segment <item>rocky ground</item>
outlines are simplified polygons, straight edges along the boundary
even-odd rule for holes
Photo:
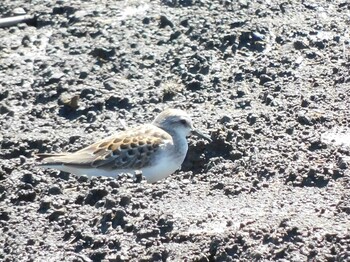
[[[37,16],[33,22],[0,29],[0,261],[321,261],[350,261],[350,110],[350,35],[349,31],[350,5],[347,1],[307,1],[211,0],[73,1],[4,1],[0,2],[0,13],[2,17],[25,13]],[[73,151],[122,129],[121,120],[132,126],[149,121],[166,107],[179,107],[189,112],[197,126],[212,137],[212,143],[191,136],[189,152],[181,170],[170,177],[154,184],[134,181],[128,177],[88,179],[53,170],[44,170],[36,166],[33,154],[37,152]]]

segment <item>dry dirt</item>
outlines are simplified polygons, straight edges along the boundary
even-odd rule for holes
[[[350,261],[350,74],[350,4],[346,1],[307,1],[210,0],[72,1],[17,1],[3,0],[0,4],[0,15],[4,17],[25,13],[37,16],[31,23],[0,28],[0,261],[339,261]],[[180,107],[192,115],[196,126],[211,136],[213,141],[209,142],[193,137],[189,138],[189,151],[181,171],[155,184],[139,183],[127,177],[88,179],[53,170],[44,170],[38,167],[33,156],[35,152],[73,151],[122,129],[121,120],[131,126],[150,121],[166,107]]]

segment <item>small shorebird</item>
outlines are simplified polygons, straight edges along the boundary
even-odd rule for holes
[[[177,109],[167,109],[158,115],[152,123],[143,125],[135,128],[131,128],[97,142],[76,152],[70,153],[46,154],[37,154],[41,161],[41,166],[47,168],[52,168],[78,175],[115,177],[123,173],[133,173],[139,170],[148,182],[155,182],[168,176],[180,168],[185,158],[188,148],[186,137],[192,132],[210,141],[210,138],[194,129],[190,116],[184,111]]]

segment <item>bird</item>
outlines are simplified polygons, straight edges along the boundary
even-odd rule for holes
[[[188,149],[188,143],[186,138],[192,133],[211,142],[210,136],[206,135],[194,128],[191,118],[186,112],[180,109],[169,108],[163,111],[155,118],[153,122],[132,128],[128,128],[123,131],[94,143],[76,152],[68,153],[45,154],[41,153],[36,154],[42,168],[47,168],[56,169],[74,174],[79,176],[84,175],[89,177],[98,176],[116,177],[123,173],[135,174],[136,171],[140,171],[147,182],[153,183],[167,177],[180,168],[186,156]]]

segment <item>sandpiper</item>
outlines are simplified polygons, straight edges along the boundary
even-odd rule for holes
[[[209,137],[194,129],[191,118],[185,111],[178,109],[167,109],[159,114],[151,124],[145,124],[135,128],[131,128],[104,139],[73,153],[43,154],[37,154],[41,161],[41,166],[47,168],[52,168],[78,175],[115,177],[123,173],[129,173],[133,174],[137,171],[141,171],[146,180],[151,183],[167,177],[181,167],[186,155],[188,148],[186,137],[192,132],[210,141]]]

